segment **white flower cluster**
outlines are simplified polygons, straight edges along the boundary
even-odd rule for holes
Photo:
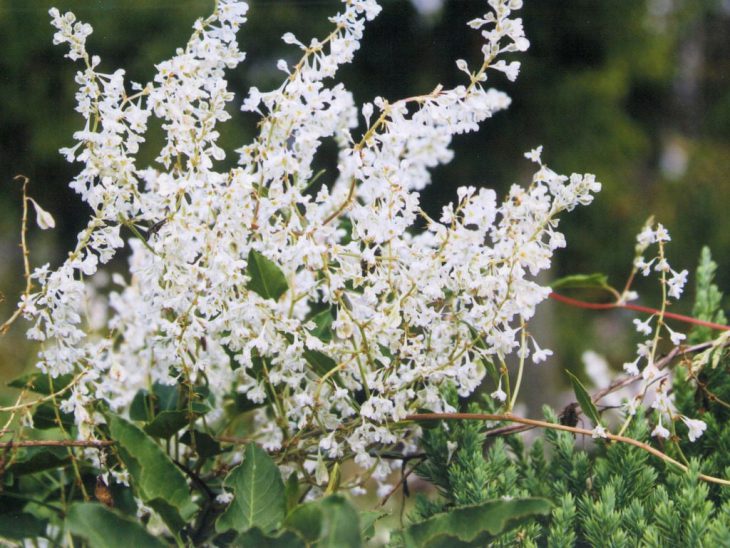
[[[663,225],[650,219],[637,236],[636,255],[634,262],[634,270],[648,277],[652,271],[658,273],[663,295],[662,309],[657,313],[643,320],[633,319],[636,331],[648,338],[637,345],[637,358],[632,362],[625,363],[623,369],[631,376],[641,376],[642,383],[637,395],[628,401],[627,410],[632,416],[651,391],[653,398],[650,406],[657,411],[658,418],[656,426],[652,432],[653,436],[666,439],[672,434],[663,424],[662,419],[666,417],[672,426],[675,419],[681,419],[689,429],[688,437],[692,442],[699,438],[707,427],[703,421],[678,415],[670,394],[671,380],[669,374],[660,370],[656,365],[659,344],[663,334],[667,335],[673,345],[678,346],[687,336],[671,329],[665,322],[664,313],[670,299],[679,299],[687,281],[688,270],[678,272],[672,269],[665,256],[665,244],[671,240],[669,233]],[[656,255],[647,260],[645,256],[646,251],[656,244]],[[642,362],[644,366],[640,369]]]
[[[41,268],[33,275],[42,288],[22,305],[33,325],[28,336],[44,342],[39,366],[53,375],[72,373],[78,375],[65,408],[74,411],[83,436],[91,436],[100,416],[93,411],[96,400],[123,411],[137,391],[153,382],[207,384],[219,405],[231,393],[245,394],[254,404],[266,402],[276,421],[262,409],[254,411],[259,440],[267,449],[307,453],[312,471],[321,469],[321,457],[350,456],[381,480],[390,468],[370,454],[374,446],[398,446],[408,452],[419,429],[393,424],[419,409],[447,410],[439,387],[450,381],[464,397],[472,392],[518,348],[522,358],[530,354],[524,326],[550,291],[533,280],[549,266],[553,252],[565,244],[556,215],[590,203],[600,186],[591,175],[558,176],[541,162],[541,148],[526,155],[539,166],[528,187],[514,185],[500,204],[494,191],[465,186],[437,221],[420,209],[418,191],[430,182],[430,169],[452,159],[450,145],[453,135],[476,130],[481,122],[510,103],[505,93],[483,87],[490,68],[515,78],[520,64],[496,58],[528,47],[520,19],[512,17],[521,0],[489,0],[490,12],[468,24],[484,37],[483,57],[475,71],[461,60],[456,64],[469,75],[466,84],[390,103],[379,97],[361,107],[365,128],[357,139],[358,113],[351,94],[333,79],[339,66],[352,60],[367,22],[381,11],[375,0],[344,0],[330,36],[306,44],[288,32],[282,39],[302,50],[301,60],[293,66],[278,62],[286,77],[281,87],[266,93],[252,87],[241,108],[261,114],[259,137],[239,150],[239,166],[225,173],[215,169],[225,152],[218,146],[216,124],[230,118],[225,106],[233,99],[224,74],[243,60],[234,36],[246,19],[247,4],[234,0],[219,0],[213,16],[197,22],[188,45],[159,66],[153,83],[126,85],[123,71],[98,73],[99,59],[88,55],[84,43],[91,29],[51,9],[57,42],[69,42],[72,58],[84,60],[85,68],[77,74],[79,110],[87,126],[75,135],[77,145],[62,152],[84,166],[72,185],[94,212],[67,261],[55,270]],[[118,289],[109,295],[107,330],[93,333],[84,317],[85,282],[124,245],[120,228],[132,230],[129,276],[113,275]],[[337,181],[312,194],[313,160],[324,138],[334,138],[340,148]],[[167,142],[158,155],[159,167],[137,167],[135,158],[151,115],[162,120]],[[533,342],[532,358],[537,364],[551,353]]]

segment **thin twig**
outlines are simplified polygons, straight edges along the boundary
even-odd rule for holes
[[[684,355],[698,353],[713,347],[716,344],[714,340],[690,346],[676,346],[663,357],[655,362],[656,369],[662,370],[676,358]],[[592,398],[593,402],[596,403],[609,394],[624,387],[639,381],[643,377],[625,375],[617,379],[607,387],[597,392]],[[720,346],[730,346],[729,342]]]
[[[110,446],[115,444],[116,442],[112,440],[23,440],[19,441],[0,442],[0,449],[5,448],[28,447],[82,447],[101,448]]]
[[[53,393],[43,397],[24,403],[6,407],[0,407],[0,412],[9,412],[18,410],[33,406],[50,400],[54,400],[56,396],[58,396],[64,393],[74,386],[86,373],[86,371],[82,371],[65,386]]]
[[[26,242],[28,214],[28,205],[29,199],[27,195],[27,187],[30,181],[25,175],[16,175],[13,180],[22,180],[22,196],[23,200],[21,226],[21,240],[20,245],[23,257],[24,275],[26,284],[22,295],[27,299],[33,289],[30,267],[30,252]],[[24,300],[21,305],[16,308],[14,312],[0,327],[0,335],[5,334],[10,327],[24,311],[27,301],[28,300]]]
[[[455,413],[424,413],[408,415],[404,420],[411,421],[463,420],[471,420],[512,422],[540,428],[559,430],[581,435],[594,437],[594,433],[592,430],[521,417],[510,414]],[[688,471],[688,467],[662,452],[647,444],[629,437],[606,433],[605,438],[611,440],[635,446],[686,472]],[[704,481],[721,485],[730,486],[729,480],[703,474],[699,474],[698,478]]]
[[[404,485],[408,478],[416,469],[417,465],[411,468],[405,473],[404,473],[399,481],[383,498],[380,502],[378,506],[381,507],[385,506],[385,505],[391,497],[402,485]]]
[[[206,496],[209,501],[214,500],[215,494],[210,488],[202,479],[197,473],[181,462],[177,459],[173,459],[174,464],[176,464],[184,473],[190,477],[193,482],[197,485]]]

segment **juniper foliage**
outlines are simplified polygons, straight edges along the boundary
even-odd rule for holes
[[[419,495],[409,519],[417,522],[464,505],[512,497],[547,497],[554,506],[548,519],[534,519],[516,529],[502,534],[493,545],[498,546],[547,546],[557,548],[576,546],[730,546],[730,489],[700,481],[699,473],[730,477],[730,407],[725,402],[730,401],[730,359],[723,353],[714,368],[709,358],[704,366],[698,366],[699,360],[683,362],[675,367],[674,392],[678,413],[699,417],[708,423],[707,433],[692,443],[681,433],[657,447],[689,464],[689,473],[678,471],[635,446],[598,440],[588,448],[567,431],[547,430],[527,449],[518,435],[488,438],[487,430],[503,425],[478,421],[444,423],[425,432],[423,445],[428,458],[416,468],[418,474],[438,487],[440,496],[435,500]],[[713,281],[717,267],[707,249],[703,249],[698,267],[694,316],[718,323],[727,323],[721,307],[723,296]],[[650,437],[651,425],[645,413],[640,409],[624,434],[647,443],[658,443]],[[450,391],[447,397],[452,405],[473,412],[494,412],[492,400],[460,406],[456,392]],[[713,333],[706,327],[692,331],[690,342],[696,344],[711,340]],[[558,423],[558,415],[554,410],[544,407],[546,421]],[[676,428],[686,428],[679,419]]]

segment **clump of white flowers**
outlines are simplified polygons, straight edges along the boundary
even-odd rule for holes
[[[671,397],[672,380],[670,372],[661,370],[657,365],[660,341],[666,335],[674,346],[679,346],[686,339],[686,335],[672,329],[667,325],[664,315],[671,299],[679,299],[686,283],[688,274],[687,270],[676,271],[670,266],[665,253],[665,244],[671,240],[668,230],[661,224],[650,219],[637,236],[635,249],[634,272],[648,277],[652,272],[658,274],[662,292],[662,308],[656,313],[642,320],[634,319],[633,322],[638,333],[648,338],[638,344],[635,361],[624,363],[623,369],[628,375],[639,377],[641,381],[639,391],[634,397],[627,400],[625,406],[630,418],[647,397],[652,396],[651,407],[656,410],[657,422],[651,436],[668,439],[673,434],[664,424],[664,418],[674,431],[674,421],[681,419],[689,429],[688,438],[693,442],[702,435],[707,426],[703,421],[678,414]],[[656,249],[655,255],[647,259],[645,255],[649,249]],[[631,299],[637,295],[626,295]]]
[[[23,303],[32,338],[43,342],[38,367],[54,375],[73,373],[75,380],[63,408],[74,413],[81,436],[92,438],[103,417],[94,409],[97,401],[124,412],[137,391],[154,383],[208,385],[221,415],[224,397],[244,394],[252,404],[267,404],[254,411],[255,439],[286,462],[289,454],[305,456],[305,466],[326,482],[322,458],[353,457],[367,475],[383,480],[391,468],[371,453],[374,446],[413,450],[419,427],[397,423],[416,410],[449,411],[439,388],[448,381],[467,397],[492,373],[496,399],[505,401],[506,357],[514,353],[538,363],[551,355],[529,336],[526,325],[550,290],[534,281],[565,241],[558,229],[558,214],[589,203],[600,187],[592,175],[558,175],[541,162],[541,148],[526,154],[538,167],[528,186],[514,185],[501,203],[493,190],[463,187],[437,220],[429,217],[419,205],[419,191],[430,182],[430,169],[452,160],[451,137],[478,129],[480,123],[511,103],[506,94],[484,86],[492,69],[516,79],[520,63],[502,60],[503,55],[528,49],[521,19],[513,17],[521,0],[489,0],[489,12],[468,24],[483,36],[482,58],[473,66],[460,59],[456,64],[466,75],[465,84],[393,102],[377,97],[358,109],[350,92],[334,79],[340,66],[353,60],[366,23],[381,11],[376,0],[344,0],[328,37],[307,42],[287,32],[282,39],[303,52],[297,64],[277,63],[285,75],[281,86],[269,92],[251,88],[241,108],[261,115],[258,138],[238,149],[239,166],[225,172],[216,168],[227,153],[219,147],[217,125],[231,117],[225,108],[234,100],[225,75],[245,59],[234,37],[248,14],[245,1],[218,0],[213,15],[195,23],[191,40],[170,59],[159,64],[153,81],[143,85],[126,81],[124,71],[100,72],[100,58],[88,54],[84,43],[92,28],[52,9],[55,42],[69,44],[69,58],[83,62],[76,76],[78,110],[87,125],[75,134],[76,145],[61,152],[83,167],[71,184],[93,211],[69,258],[56,268],[41,267],[33,275],[41,288]],[[128,275],[115,274],[105,329],[92,331],[84,316],[85,283],[126,244],[119,230],[131,229]],[[339,144],[338,175],[333,185],[309,192],[315,174],[311,166],[321,142],[329,137]],[[167,138],[154,166],[138,166],[136,156],[151,117],[160,119]]]

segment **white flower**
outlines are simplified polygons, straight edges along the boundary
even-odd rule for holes
[[[507,396],[506,395],[506,394],[502,388],[502,381],[501,376],[500,378],[497,390],[496,390],[490,394],[491,397],[496,399],[502,402],[506,401]]]
[[[707,426],[705,422],[697,419],[691,419],[682,415],[681,419],[687,426],[689,430],[688,437],[691,442],[695,442],[704,432],[706,430]]]
[[[632,362],[627,362],[623,364],[623,370],[628,374],[632,376],[639,376],[640,372],[638,365],[640,358],[638,358]]]
[[[646,319],[647,320],[642,321],[638,319],[634,319],[633,322],[636,327],[637,332],[644,335],[651,335],[652,329],[650,323],[654,316],[652,316]]]
[[[683,269],[681,272],[672,271],[673,275],[667,282],[668,288],[668,295],[673,298],[678,299],[680,298],[684,287],[687,281],[688,271]]]
[[[668,439],[670,436],[670,431],[662,425],[661,417],[660,415],[658,422],[656,426],[653,430],[651,434],[652,436],[664,439]]]
[[[541,164],[541,156],[543,149],[542,145],[524,154],[525,158],[526,158],[537,164]]]
[[[32,204],[35,210],[36,214],[36,220],[39,227],[43,230],[55,228],[55,221],[52,215],[40,207],[34,199],[28,197],[28,199]]]
[[[216,499],[216,502],[223,505],[227,505],[231,503],[234,498],[234,494],[233,493],[224,491],[217,495],[215,501]]]
[[[599,424],[595,426],[595,427],[592,431],[592,438],[596,439],[599,438],[608,438],[608,434],[604,426]]]
[[[548,349],[541,349],[535,339],[533,337],[532,341],[535,349],[533,353],[532,352],[532,357],[533,363],[538,364],[546,360],[549,356],[553,355],[553,351]]]
[[[458,448],[458,444],[457,442],[447,441],[447,464],[450,463],[452,457],[454,453],[457,449]]]
[[[674,331],[665,324],[664,325],[665,329],[669,332],[672,343],[676,346],[680,345],[686,338],[685,334]]]

